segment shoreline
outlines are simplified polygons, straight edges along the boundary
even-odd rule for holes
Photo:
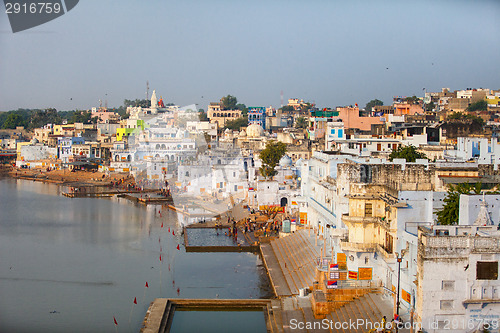
[[[102,187],[111,186],[113,181],[116,181],[128,179],[128,175],[122,174],[117,174],[112,178],[100,172],[77,171],[73,172],[66,170],[45,171],[40,169],[22,169],[14,168],[11,170],[2,174],[3,176],[15,179],[22,179],[68,186],[83,187]]]

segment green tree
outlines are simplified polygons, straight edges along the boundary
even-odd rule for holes
[[[246,117],[241,117],[236,119],[227,121],[225,123],[224,128],[228,128],[232,130],[240,130],[242,126],[243,127],[249,126],[248,125],[248,118]]]
[[[408,162],[415,162],[417,158],[418,159],[426,159],[427,157],[424,153],[418,152],[415,146],[410,145],[408,146],[401,146],[396,149],[393,149],[389,157],[389,160],[392,161],[396,158],[403,158]]]
[[[208,117],[206,111],[205,113],[204,109],[199,109],[199,120],[202,121],[208,121]]]
[[[241,110],[243,116],[247,116],[248,112],[248,109],[245,104],[240,103],[235,106],[235,109]]]
[[[227,95],[221,99],[221,109],[224,110],[233,110],[236,108],[237,102],[237,98],[231,95]]]
[[[30,119],[28,127],[30,129],[38,128],[50,123],[55,124],[62,124],[62,118],[59,114],[55,108],[49,108],[44,110],[34,110],[31,112]]]
[[[3,124],[2,128],[7,129],[14,129],[19,126],[25,126],[25,120],[21,115],[14,113],[9,113],[4,123]]]
[[[146,99],[140,99],[130,100],[126,99],[125,98],[124,103],[125,108],[130,106],[132,107],[136,107],[149,108],[151,105],[151,101]]]
[[[281,106],[281,110],[284,112],[293,112],[294,110],[293,106],[286,105],[282,107]]]
[[[487,111],[487,101],[485,100],[480,100],[468,106],[466,110],[469,111]]]
[[[380,106],[384,105],[382,101],[377,99],[373,99],[367,103],[365,107],[365,111],[366,111],[370,112],[374,106]]]
[[[438,224],[443,225],[451,225],[458,224],[459,214],[459,204],[460,194],[480,194],[481,190],[481,183],[477,182],[474,186],[469,183],[463,183],[455,185],[450,184],[447,193],[446,198],[443,200],[445,204],[441,210],[437,211],[437,220]]]
[[[295,127],[298,128],[306,129],[308,127],[308,123],[306,118],[304,117],[299,117],[295,119]]]
[[[473,124],[474,123],[475,123],[481,126],[481,127],[484,126],[484,119],[475,115],[465,114],[461,112],[454,112],[454,113],[448,116],[447,119],[448,120],[458,120],[462,121],[467,120],[471,120]]]
[[[262,176],[268,179],[272,179],[273,176],[277,174],[277,172],[275,169],[279,162],[281,158],[285,155],[286,151],[286,146],[284,143],[277,141],[271,141],[266,144],[266,148],[260,152],[259,157],[262,161],[262,165],[260,168],[260,172]]]
[[[82,123],[86,124],[95,123],[97,122],[97,117],[91,117],[91,112],[87,111],[75,111],[69,121],[71,123]]]
[[[435,107],[435,103],[431,101],[430,103],[425,104],[425,109],[426,111],[430,111],[434,110],[436,106]]]
[[[415,96],[409,97],[407,97],[403,100],[406,102],[410,104],[419,104],[420,100],[420,98],[419,98],[414,95]]]

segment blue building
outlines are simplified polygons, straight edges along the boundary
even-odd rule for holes
[[[248,107],[248,121],[249,125],[256,124],[260,125],[263,128],[265,128],[266,112],[266,108],[264,107]]]
[[[82,137],[62,137],[58,138],[58,158],[62,160],[63,163],[68,163],[69,159],[69,157],[73,156],[72,149],[72,145],[80,144],[84,144],[85,142],[84,138]]]

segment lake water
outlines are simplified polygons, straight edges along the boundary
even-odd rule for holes
[[[244,246],[248,246],[243,234],[239,234],[237,239],[231,236],[228,236],[228,228],[187,228],[186,231],[189,246],[237,246],[239,245]]]
[[[252,333],[267,332],[265,317],[263,311],[202,311],[182,311],[176,310],[174,315],[170,332],[175,333],[191,332],[204,333],[236,332],[240,333]],[[209,327],[206,323],[210,323]]]
[[[181,230],[177,228],[176,214],[158,206],[141,206],[119,198],[100,199],[92,198],[69,199],[60,194],[64,189],[56,185],[2,178],[0,184],[0,332],[115,332],[138,332],[146,311],[151,301],[158,297],[193,298],[258,298],[269,297],[271,292],[265,270],[258,255],[251,253],[185,253],[182,241]],[[113,316],[119,325],[114,327]],[[150,288],[144,288],[147,281]],[[180,243],[180,250],[175,249]]]

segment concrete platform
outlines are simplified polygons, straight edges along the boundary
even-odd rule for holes
[[[250,310],[261,309],[264,313],[266,323],[267,331],[279,333],[283,332],[281,317],[281,308],[279,300],[275,300],[261,299],[257,300],[253,299],[227,299],[223,300],[217,299],[168,299],[160,298],[154,300],[151,304],[148,310],[141,329],[140,333],[160,333],[169,332],[173,319],[174,314],[176,309],[199,311],[208,310],[206,311]]]

